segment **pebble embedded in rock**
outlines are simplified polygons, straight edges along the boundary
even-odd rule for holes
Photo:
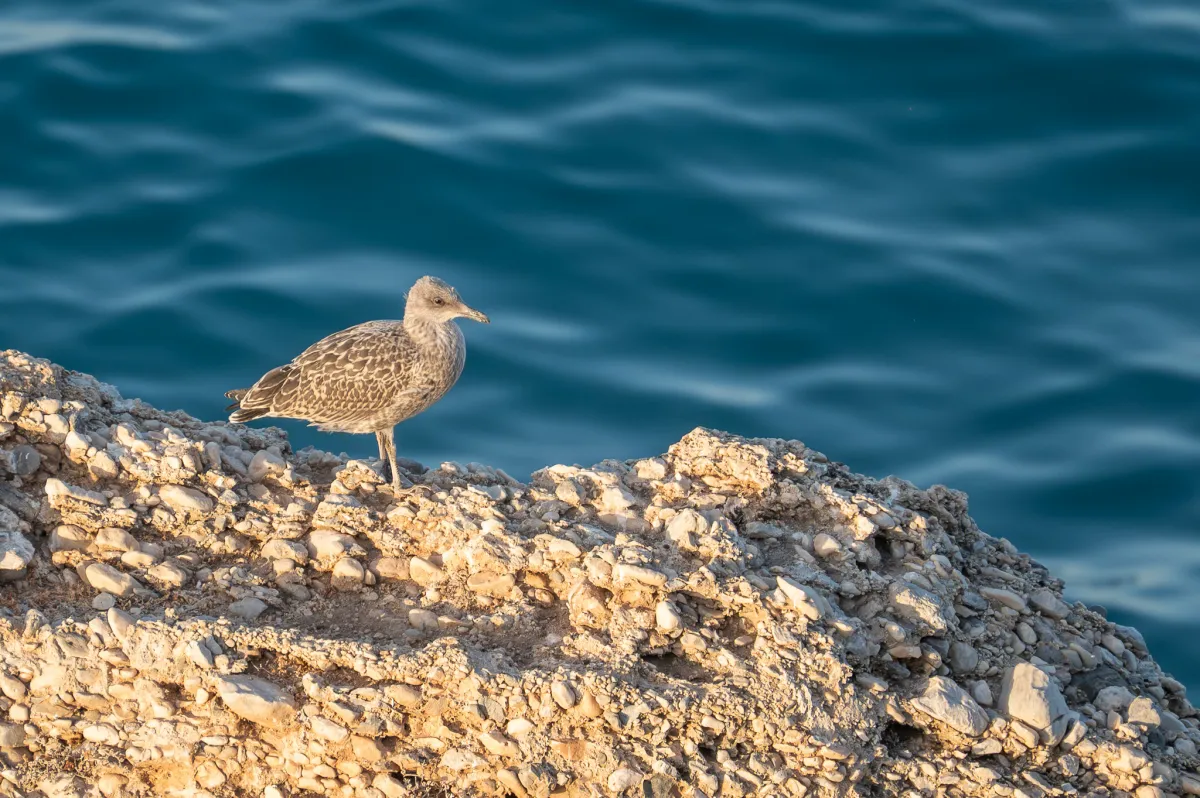
[[[1133,700],[1128,706],[1127,719],[1129,723],[1149,728],[1156,728],[1161,725],[1163,721],[1162,716],[1149,698],[1140,697]]]
[[[370,568],[379,578],[393,580],[407,580],[409,576],[409,562],[405,559],[397,557],[381,557],[371,563]]]
[[[262,557],[273,560],[284,559],[289,559],[301,565],[306,564],[309,558],[309,551],[303,544],[294,540],[275,538],[264,544],[260,552]]]
[[[515,578],[510,574],[499,574],[489,571],[484,571],[473,575],[467,579],[467,588],[473,592],[497,598],[506,598],[515,586]]]
[[[398,779],[386,773],[378,773],[371,782],[372,787],[386,798],[408,798],[411,794],[408,788]]]
[[[98,531],[93,542],[98,548],[124,552],[136,551],[140,548],[138,541],[130,534],[124,530],[115,528],[105,528]]]
[[[314,530],[309,536],[308,551],[312,558],[326,561],[338,559],[345,555],[354,553],[359,548],[353,537],[345,534],[332,532],[325,530]]]
[[[652,587],[660,587],[666,584],[667,578],[665,574],[645,567],[623,563],[619,563],[612,567],[612,577],[615,582],[635,582]]]
[[[516,718],[508,722],[505,730],[510,737],[519,738],[531,732],[535,727],[533,723],[524,718]]]
[[[234,602],[230,604],[228,609],[229,613],[250,621],[254,620],[267,610],[268,606],[265,602],[260,599],[253,597],[248,597]]]
[[[173,562],[165,562],[154,566],[147,571],[146,575],[153,583],[170,588],[179,588],[187,584],[190,576],[184,568]]]
[[[217,681],[218,694],[231,711],[243,718],[254,723],[273,728],[280,728],[290,723],[297,713],[295,700],[276,685],[263,679],[249,676],[226,676]]]
[[[446,572],[439,566],[427,559],[420,557],[413,557],[410,562],[409,570],[411,579],[421,585],[426,586],[439,583],[446,579]]]
[[[211,512],[214,506],[214,500],[197,490],[178,485],[164,485],[159,490],[159,498],[174,511],[182,513],[205,514]]]
[[[107,724],[97,724],[84,728],[82,733],[85,740],[97,744],[109,746],[117,746],[121,744],[121,738],[119,732],[113,727]]]
[[[27,693],[27,687],[22,681],[6,674],[0,673],[0,690],[5,696],[13,701],[18,702],[24,699]]]
[[[21,532],[14,530],[9,531],[0,531],[0,578],[3,578],[3,572],[23,573],[35,554],[34,547]]]
[[[358,560],[351,558],[342,558],[336,563],[332,572],[331,581],[334,588],[340,590],[357,590],[362,587],[365,577],[365,570],[363,566]]]
[[[508,757],[517,757],[520,753],[519,748],[516,743],[498,731],[494,730],[480,735],[480,741],[485,748],[491,753],[497,756]]]
[[[816,555],[822,558],[827,559],[838,557],[842,554],[843,548],[841,542],[836,538],[826,533],[820,533],[813,538],[813,550]]]
[[[265,449],[256,453],[248,466],[247,475],[251,482],[259,483],[268,476],[272,475],[281,474],[286,470],[286,462],[277,454]]]
[[[638,786],[643,782],[644,778],[643,774],[635,770],[628,768],[619,768],[610,775],[607,780],[607,785],[610,791],[616,793],[620,793]]]
[[[985,598],[1010,608],[1019,612],[1026,612],[1028,608],[1024,598],[1009,590],[989,587],[984,587],[979,589],[979,593]]]
[[[969,736],[978,737],[987,729],[989,721],[986,713],[965,690],[952,680],[937,675],[929,679],[923,693],[913,700],[913,706],[922,712]]]
[[[23,746],[26,739],[26,733],[23,726],[16,724],[0,723],[0,748],[15,748]]]
[[[1054,722],[1067,713],[1068,709],[1056,681],[1044,672],[1030,663],[1020,662],[1006,672],[1002,683],[999,705],[1000,710],[1010,717],[1024,721],[1037,730],[1048,730]]]
[[[656,605],[655,615],[656,623],[658,628],[666,631],[671,631],[677,629],[681,624],[681,619],[673,604],[664,600]]]
[[[919,624],[923,631],[928,634],[941,634],[947,631],[948,625],[941,602],[934,593],[910,584],[894,583],[889,590],[891,602],[898,616],[906,620]]]
[[[554,700],[562,709],[567,710],[575,706],[578,700],[578,696],[572,687],[567,683],[560,681],[555,681],[551,687],[551,693]]]
[[[343,742],[349,738],[350,734],[345,728],[334,722],[326,718],[318,716],[311,719],[310,724],[314,732],[319,736],[335,744]]]
[[[23,477],[30,476],[38,471],[42,463],[42,456],[35,447],[27,445],[19,445],[5,453],[8,458],[8,468],[12,474]]]
[[[85,576],[89,584],[97,590],[106,592],[117,597],[127,597],[132,595],[139,585],[134,578],[104,563],[92,563],[85,571]]]
[[[70,525],[60,525],[55,528],[51,534],[49,541],[49,548],[51,552],[68,551],[85,551],[91,546],[92,540],[91,536],[78,526]]]
[[[1109,686],[1101,689],[1093,700],[1094,705],[1103,711],[1124,711],[1134,700],[1134,695],[1126,688],[1122,686]]]
[[[822,618],[828,606],[824,599],[814,590],[806,585],[801,585],[783,576],[779,576],[776,581],[780,589],[787,597],[794,608],[810,620],[818,620]]]
[[[420,609],[413,609],[408,614],[408,618],[411,625],[416,629],[426,631],[438,630],[439,625],[438,618],[436,614],[428,610]]]
[[[969,674],[974,672],[978,666],[979,658],[977,650],[969,643],[962,641],[956,641],[950,645],[948,659],[951,669],[957,674]]]
[[[202,787],[208,790],[216,789],[225,784],[227,780],[227,776],[216,762],[210,760],[201,764],[196,770],[194,774],[197,783]]]

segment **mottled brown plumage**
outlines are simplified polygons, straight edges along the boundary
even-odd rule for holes
[[[437,278],[426,276],[417,281],[409,292],[403,321],[370,321],[333,334],[312,345],[291,362],[267,372],[252,387],[225,393],[232,400],[230,422],[243,422],[262,417],[279,417],[305,420],[325,431],[376,434],[384,467],[397,491],[402,481],[395,462],[394,426],[429,408],[457,382],[465,362],[465,338],[454,319],[462,317],[488,323],[488,317],[464,304],[454,289]]]

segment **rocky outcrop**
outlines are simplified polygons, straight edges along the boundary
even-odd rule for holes
[[[397,501],[374,464],[290,447],[282,432],[210,423],[148,407],[87,376],[11,351],[0,364],[0,795],[359,796],[481,795],[550,796],[1178,796],[1199,794],[1200,722],[1180,683],[1160,672],[1138,633],[1061,597],[1061,583],[1030,557],[977,529],[959,492],[861,476],[794,441],[744,439],[699,428],[658,458],[539,470],[526,485],[486,465],[446,463],[430,471],[408,464],[419,490]]]

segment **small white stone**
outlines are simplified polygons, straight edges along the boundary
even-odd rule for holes
[[[1115,685],[1101,688],[1093,702],[1095,706],[1103,711],[1124,711],[1134,701],[1134,696],[1127,688]]]
[[[494,730],[480,735],[479,740],[487,750],[494,755],[506,757],[515,757],[519,755],[520,751],[516,743],[498,731]]]
[[[264,449],[256,453],[249,464],[247,472],[250,481],[257,483],[270,475],[281,474],[286,470],[286,463],[283,458],[271,451]]]
[[[120,745],[121,741],[119,732],[111,726],[106,724],[98,724],[87,727],[83,731],[83,737],[90,742],[110,746],[115,746]]]
[[[1156,728],[1162,724],[1162,716],[1149,698],[1140,697],[1133,700],[1129,705],[1127,715],[1128,722],[1139,726]]]
[[[351,558],[342,558],[335,565],[332,573],[331,582],[334,588],[340,590],[358,590],[363,584],[365,577],[365,570],[363,566],[358,560]]]
[[[660,587],[666,584],[667,578],[665,574],[649,568],[623,563],[618,563],[612,567],[612,577],[615,582],[628,582],[632,581],[652,587]]]
[[[1025,599],[1011,591],[997,588],[984,587],[979,589],[979,593],[985,598],[1020,612],[1027,612],[1028,608]]]
[[[214,506],[214,500],[197,490],[178,485],[163,485],[159,490],[158,495],[163,502],[174,511],[185,514],[189,513],[202,514],[211,512]]]
[[[778,587],[787,598],[794,608],[810,620],[819,620],[824,614],[829,605],[816,591],[805,585],[801,585],[784,576],[778,576],[777,581]]]
[[[247,620],[253,620],[267,610],[268,606],[264,601],[255,597],[248,597],[234,602],[229,605],[229,612],[234,615],[238,616]]]
[[[191,662],[203,669],[211,669],[215,663],[214,654],[204,645],[198,641],[191,641],[185,648],[185,654]]]
[[[319,736],[336,744],[343,742],[349,737],[349,731],[333,721],[323,717],[318,716],[311,719],[310,724],[314,732]]]
[[[308,552],[314,559],[325,560],[335,560],[345,555],[354,553],[359,548],[354,538],[349,535],[322,530],[315,530],[309,535],[308,544]]]
[[[413,557],[410,562],[410,578],[422,586],[426,586],[439,583],[446,579],[446,572],[438,565],[422,557]]]
[[[1009,717],[1021,720],[1038,730],[1048,730],[1055,721],[1067,714],[1068,709],[1057,682],[1043,671],[1028,662],[1019,662],[1005,674],[1002,683],[999,707]]]
[[[554,681],[551,686],[551,695],[554,700],[562,709],[566,710],[572,708],[578,701],[578,697],[574,689],[568,683],[561,681]]]
[[[842,545],[838,539],[826,533],[819,533],[813,540],[813,549],[815,554],[824,559],[829,559],[837,557],[842,553],[843,549]]]
[[[91,602],[93,608],[99,611],[107,611],[115,606],[115,598],[110,594],[106,592],[101,592]]]
[[[228,676],[218,680],[217,685],[220,696],[233,713],[249,721],[274,728],[285,726],[297,714],[296,705],[293,698],[271,682],[255,677],[245,676]]]
[[[140,547],[138,541],[130,534],[124,530],[116,528],[104,528],[97,533],[94,542],[97,548],[104,550],[111,550],[125,552],[138,551]]]
[[[431,611],[423,609],[411,609],[408,614],[409,622],[414,628],[419,630],[430,631],[438,629],[439,624],[437,615]]]
[[[265,558],[275,560],[288,559],[302,565],[308,562],[309,556],[309,550],[298,541],[275,538],[264,544],[260,553]]]
[[[123,641],[128,639],[132,632],[135,626],[135,621],[129,614],[118,608],[115,607],[107,611],[106,618],[110,627],[116,636]]]
[[[508,735],[515,738],[520,738],[534,729],[535,725],[530,721],[524,718],[517,718],[508,722],[506,729]]]
[[[933,675],[928,681],[924,692],[913,700],[913,706],[920,711],[950,726],[963,734],[973,737],[979,737],[987,729],[989,722],[987,715],[973,698],[951,679]]]
[[[643,774],[635,770],[628,768],[619,768],[612,773],[608,778],[607,785],[610,791],[618,794],[640,785],[644,778]]]
[[[107,592],[115,596],[122,597],[131,596],[139,586],[138,582],[132,577],[104,563],[93,563],[87,567],[84,573],[89,584],[95,589]]]
[[[662,601],[657,604],[655,612],[656,623],[659,629],[669,631],[677,629],[681,624],[681,618],[679,614],[672,603],[667,601]]]
[[[89,548],[92,541],[90,536],[80,527],[72,525],[60,525],[54,529],[50,536],[49,547],[52,553],[63,551],[83,551]]]
[[[0,572],[22,572],[32,560],[35,554],[34,546],[18,530],[0,531]]]

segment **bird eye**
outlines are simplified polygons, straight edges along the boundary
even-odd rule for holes
[[[440,297],[436,297],[433,299],[433,303],[437,306],[441,306],[445,304],[445,300]]]

